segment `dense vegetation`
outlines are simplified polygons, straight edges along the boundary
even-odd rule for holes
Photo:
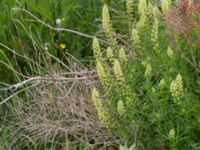
[[[27,1],[3,0],[0,5],[5,11],[0,15],[2,27],[0,31],[0,60],[1,64],[0,71],[0,149],[92,149],[149,150],[153,149],[164,150],[200,150],[200,145],[200,104],[199,79],[200,67],[199,46],[200,0],[182,0],[106,0],[102,1],[92,0],[69,0],[51,1],[41,0]]]

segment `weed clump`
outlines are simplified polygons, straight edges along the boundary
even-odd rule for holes
[[[99,75],[101,87],[95,89],[99,94],[102,109],[106,110],[106,117],[112,118],[105,122],[101,119],[114,134],[120,137],[124,144],[133,145],[135,149],[193,149],[200,146],[198,139],[198,134],[200,133],[199,122],[199,96],[195,91],[195,87],[190,85],[195,84],[195,72],[196,68],[192,71],[188,64],[177,51],[176,46],[185,46],[183,42],[187,42],[188,46],[193,45],[190,49],[191,57],[188,56],[193,65],[197,67],[198,57],[194,43],[189,42],[199,33],[194,31],[195,35],[187,30],[191,22],[190,19],[194,19],[192,26],[198,28],[195,17],[199,12],[190,10],[197,6],[198,2],[191,3],[185,16],[180,8],[180,16],[183,20],[188,19],[186,22],[182,21],[182,26],[178,28],[175,26],[169,26],[171,30],[170,34],[173,41],[170,41],[166,32],[166,25],[170,23],[162,20],[165,18],[173,23],[174,18],[167,15],[171,10],[172,5],[177,4],[173,7],[182,7],[184,1],[180,1],[180,6],[177,2],[168,0],[164,1],[159,5],[153,1],[139,0],[137,4],[139,9],[133,9],[134,5],[128,0],[126,2],[126,19],[124,19],[123,29],[128,29],[122,33],[118,28],[114,28],[111,24],[111,11],[108,11],[109,5],[105,4],[103,8],[103,16],[105,16],[105,9],[106,7],[106,14],[109,19],[109,29],[111,30],[104,30],[106,37],[110,43],[108,45],[107,55],[102,54],[101,61],[102,66],[106,72],[106,76]],[[97,72],[99,67],[99,61],[96,57],[97,63]],[[103,17],[103,25],[105,29],[105,17]],[[186,46],[181,51],[184,51],[186,57]],[[179,31],[173,35],[174,29]],[[181,41],[175,45],[173,42]],[[130,20],[134,24],[130,26]],[[101,53],[105,48],[101,48]],[[113,37],[117,38],[112,41]],[[186,34],[190,34],[189,38]],[[177,20],[180,24],[180,19]],[[115,36],[107,36],[108,35],[115,35]],[[95,37],[94,41],[98,40]],[[192,30],[195,28],[189,28]],[[193,18],[190,17],[192,14]]]

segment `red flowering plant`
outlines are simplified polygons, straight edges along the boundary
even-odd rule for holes
[[[180,0],[180,5],[176,7],[171,9],[166,15],[167,29],[167,34],[168,34],[171,41],[171,43],[174,49],[190,66],[191,67],[199,74],[200,72],[200,0],[196,0],[192,2],[190,2],[187,0]]]

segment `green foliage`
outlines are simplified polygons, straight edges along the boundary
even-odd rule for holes
[[[105,122],[107,126],[112,132],[120,137],[122,141],[129,143],[127,145],[135,144],[137,149],[194,149],[200,145],[198,138],[200,133],[199,122],[199,111],[200,105],[199,100],[199,96],[195,91],[195,84],[196,72],[181,57],[170,48],[170,42],[165,32],[166,26],[163,20],[163,15],[154,1],[139,0],[138,5],[138,12],[135,10],[134,14],[139,14],[132,18],[128,18],[121,29],[128,29],[123,36],[119,29],[115,28],[111,30],[104,30],[110,44],[108,45],[115,50],[112,57],[115,58],[114,63],[110,62],[110,55],[101,56],[102,60],[101,70],[106,70],[108,75],[99,77],[102,87],[98,89],[100,97],[104,95],[101,99],[101,109],[107,113],[110,120]],[[121,46],[124,48],[127,60],[122,62],[119,56]],[[130,28],[130,20],[133,20],[134,24],[132,27],[132,35],[128,35]],[[169,10],[168,6],[170,4],[163,4],[163,13]],[[107,35],[116,35],[117,39],[114,41]],[[105,4],[103,10],[103,16],[105,16]],[[112,15],[106,10],[106,16]],[[107,24],[109,21],[110,27],[112,21],[107,19]],[[128,10],[134,6],[130,5],[127,9]],[[128,149],[125,146],[120,149]],[[102,47],[100,53],[104,51]],[[129,12],[128,17],[132,16]],[[105,120],[100,118],[101,122]],[[98,68],[98,60],[97,62],[97,70]],[[102,22],[105,24],[106,20]]]

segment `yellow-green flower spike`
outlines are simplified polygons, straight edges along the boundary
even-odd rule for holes
[[[99,42],[97,38],[95,37],[93,40],[93,45],[92,43],[93,49],[93,50],[96,60],[102,62],[103,60],[101,51]]]
[[[162,87],[165,85],[165,80],[163,79],[161,79],[159,83],[159,86]]]
[[[152,86],[151,90],[154,94],[156,91],[157,90],[153,87]]]
[[[147,15],[148,11],[147,13],[148,8],[147,10],[147,4],[146,0],[140,0],[138,6],[138,11],[140,15],[140,19],[138,23],[137,24],[138,29],[139,28],[143,28],[144,27],[147,20]]]
[[[151,38],[154,48],[155,51],[159,52],[160,51],[159,47],[158,38],[158,32],[159,24],[158,19],[159,11],[157,7],[158,6],[154,6],[153,11],[154,23],[151,34]]]
[[[148,16],[151,16],[152,14],[153,7],[154,7],[151,2],[148,2]]]
[[[119,51],[119,60],[123,62],[123,61],[127,61],[127,60],[124,48],[121,48]]]
[[[168,136],[170,140],[174,140],[175,138],[175,129],[174,128],[170,130]]]
[[[180,101],[182,97],[183,93],[183,84],[182,77],[179,73],[176,77],[176,79],[171,82],[170,86],[170,90],[171,94],[174,99],[175,103],[180,104]]]
[[[107,56],[110,62],[113,63],[114,63],[114,56],[113,51],[109,46],[106,51]]]
[[[155,5],[153,8],[153,15],[154,19],[158,17],[160,13],[160,12],[157,6]]]
[[[162,0],[162,9],[163,13],[166,13],[170,8],[171,4],[171,0]]]
[[[109,10],[107,4],[104,4],[102,12],[102,19],[103,27],[104,31],[108,33],[109,31],[110,33],[110,29],[113,27],[111,27],[110,18]]]
[[[133,0],[126,0],[126,10],[128,18],[128,19],[131,23],[133,20],[133,7],[134,5]]]
[[[150,64],[147,64],[145,72],[145,75],[146,79],[150,80],[152,71],[152,68]]]
[[[106,34],[108,37],[113,47],[115,47],[116,44],[115,33],[112,27],[112,23],[111,23],[109,11],[108,6],[107,4],[104,4],[102,11],[102,19],[103,29]]]
[[[147,4],[146,0],[139,0],[138,9],[139,14],[144,15],[146,16],[147,12]]]
[[[93,87],[92,94],[92,100],[95,107],[97,111],[100,122],[101,121],[107,125],[108,125],[109,121],[108,113],[104,110],[100,97],[98,92],[95,87],[94,89]]]
[[[116,58],[115,60],[114,63],[114,72],[116,79],[120,81],[124,81],[123,74],[122,69],[121,71],[121,67],[119,62]]]
[[[173,52],[170,46],[168,46],[167,53],[167,54],[171,59],[173,56]]]
[[[106,74],[103,66],[100,61],[97,61],[96,70],[97,70],[97,74],[101,82],[103,82],[105,79],[106,78]]]
[[[117,109],[117,110],[120,116],[124,116],[125,112],[125,109],[124,104],[122,100],[120,100],[119,102],[118,100]]]
[[[137,49],[139,47],[140,43],[140,39],[139,34],[137,29],[132,29],[132,33],[131,37],[133,42],[133,44]]]
[[[92,91],[92,100],[94,105],[96,109],[100,109],[98,108],[102,107],[102,105],[99,94],[95,87],[94,87]]]

